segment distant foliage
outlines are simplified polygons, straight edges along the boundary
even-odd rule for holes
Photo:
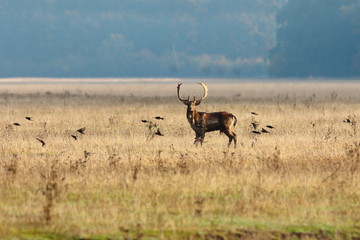
[[[203,1],[197,0],[105,0],[99,1],[77,0],[17,0],[15,1],[0,1],[0,31],[0,77],[34,76],[53,77],[103,77],[198,76],[244,76],[266,74],[266,62],[268,51],[275,43],[275,14],[287,0],[228,0],[224,1],[212,0]]]
[[[278,14],[276,18],[278,26],[277,37],[277,44],[270,52],[270,65],[269,72],[271,76],[278,77],[351,77],[360,75],[360,0],[289,0],[287,4]]]

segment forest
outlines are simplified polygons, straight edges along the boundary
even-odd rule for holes
[[[239,78],[294,77],[303,78],[314,77],[344,78],[360,76],[360,0],[229,0],[220,2],[216,0],[106,0],[100,1],[74,0],[0,0],[0,64],[0,77],[195,77],[218,78]]]
[[[360,1],[348,0],[290,0],[286,6],[279,12],[276,18],[278,27],[277,34],[277,44],[270,52],[270,58],[269,75],[276,77],[298,77],[302,78],[313,77],[344,78],[360,76]]]
[[[17,77],[21,76],[44,77],[191,77],[196,76],[210,77],[217,76],[230,77],[266,75],[266,62],[268,51],[275,43],[275,32],[276,28],[275,15],[287,0],[229,0],[221,2],[214,0],[205,1],[199,0],[105,0],[99,1],[77,0],[20,0],[14,1],[0,0],[0,31],[0,77]]]

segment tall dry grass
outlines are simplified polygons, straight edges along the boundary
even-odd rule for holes
[[[210,238],[215,230],[217,237],[237,238],[246,232],[250,238],[267,237],[269,233],[309,233],[313,237],[345,238],[359,232],[360,189],[359,184],[360,160],[359,97],[360,83],[277,83],[209,84],[209,97],[197,108],[204,111],[225,110],[237,115],[238,148],[227,148],[227,137],[218,133],[207,133],[203,147],[193,146],[194,134],[185,118],[186,107],[176,98],[176,84],[75,85],[4,85],[0,87],[1,140],[0,145],[0,236],[10,237],[56,236],[60,238],[105,236],[109,238],[145,239],[151,236],[164,239]],[[252,134],[252,121],[258,121],[260,129],[268,124],[275,127],[270,134]],[[195,84],[184,84],[183,93],[202,95]],[[164,136],[151,135],[157,128],[149,129],[143,118],[157,124]],[[84,136],[75,130],[82,127],[87,127]],[[158,115],[165,117],[164,121],[151,118]],[[47,143],[43,148],[37,137]],[[26,120],[25,116],[33,116],[33,121]],[[258,112],[257,117],[250,112]],[[14,126],[15,121],[22,126]],[[77,136],[77,141],[71,135]]]

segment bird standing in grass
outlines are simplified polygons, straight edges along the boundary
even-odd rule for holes
[[[264,128],[262,128],[261,131],[263,133],[271,133],[269,131]]]
[[[85,134],[85,129],[87,128],[84,127],[77,130],[77,132],[79,132],[81,134]]]
[[[351,123],[351,119],[348,117],[344,119],[343,122],[346,123]]]
[[[44,141],[38,138],[35,138],[42,144],[42,148],[43,147],[46,145]]]
[[[254,121],[250,123],[252,124],[251,125],[255,131],[258,127],[259,125],[259,122]]]
[[[154,119],[160,120],[164,120],[164,118],[159,116],[157,116],[153,118],[156,118]]]
[[[156,130],[155,135],[161,136],[165,136],[160,132],[160,130],[161,129],[157,128],[157,132]]]

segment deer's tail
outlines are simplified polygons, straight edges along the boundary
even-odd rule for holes
[[[233,115],[233,120],[234,120],[233,125],[235,128],[237,121],[237,119],[235,115]]]

